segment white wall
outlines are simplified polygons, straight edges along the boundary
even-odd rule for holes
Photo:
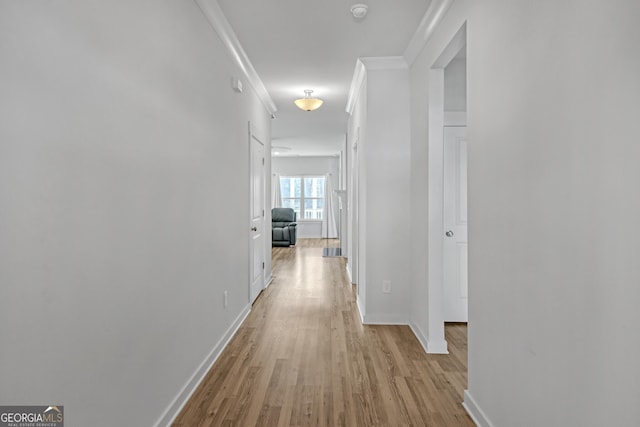
[[[636,20],[640,13],[640,3],[629,0],[606,2],[546,2],[533,4],[522,0],[471,2],[458,0],[412,67],[412,218],[421,218],[427,211],[427,201],[423,195],[426,175],[428,131],[424,118],[428,115],[428,70],[438,53],[467,18],[469,91],[469,389],[464,401],[483,426],[635,426],[639,417],[640,342],[633,337],[640,318],[640,269],[637,257],[640,252],[640,200],[637,195],[639,146],[640,58],[635,53],[640,33]],[[421,310],[427,269],[415,261],[425,257],[424,228],[413,238],[413,318],[424,326],[428,316]]]
[[[364,88],[367,95],[356,103],[356,109],[360,108],[359,103],[366,102],[366,119],[360,114],[352,114],[350,129],[360,128],[360,139],[358,144],[359,194],[358,284],[360,288],[359,300],[365,323],[408,323],[410,263],[409,243],[411,231],[409,207],[409,167],[410,161],[409,130],[409,74],[407,66],[401,58],[378,58],[370,60],[362,59],[366,69]],[[389,279],[393,285],[391,293],[382,293],[382,282]],[[361,297],[364,290],[366,297]]]
[[[636,20],[640,13],[640,3],[632,1],[550,3],[537,8],[525,1],[501,2],[493,0],[484,8],[475,7],[470,17],[470,62],[469,149],[470,239],[470,269],[472,274],[470,318],[475,332],[470,339],[470,393],[496,425],[603,426],[635,426],[639,420],[640,341],[632,338],[640,321],[640,264],[637,259],[640,249],[640,200],[638,193],[640,148],[639,141],[640,57],[636,54],[640,31]],[[511,52],[508,66],[498,62],[505,59],[505,52]],[[526,22],[544,22],[544,26],[522,26]],[[489,12],[499,5],[501,14]]]
[[[60,0],[53,2],[0,2],[0,207],[0,401],[4,404],[63,404],[69,425],[153,425],[225,334],[248,309],[248,120],[270,133],[270,118],[247,84],[243,95],[232,92],[229,78],[241,76],[195,2],[147,1],[132,0],[109,2]],[[222,309],[222,290],[229,290],[229,308]]]

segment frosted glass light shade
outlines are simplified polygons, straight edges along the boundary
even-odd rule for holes
[[[310,94],[314,91],[309,90],[305,90],[305,97],[298,99],[294,101],[295,105],[301,109],[307,111],[312,111],[317,109],[323,104],[323,100],[316,98],[312,98]]]
[[[323,101],[319,99],[315,98],[303,98],[295,100],[295,105],[299,107],[301,109],[307,111],[311,111],[315,110],[320,107],[323,103]]]

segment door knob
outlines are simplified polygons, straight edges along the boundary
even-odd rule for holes
[[[449,231],[445,231],[447,232],[445,233],[447,237],[452,237],[454,236],[454,232],[451,230],[447,230]]]
[[[252,227],[251,230],[253,231],[257,231],[257,227]]]

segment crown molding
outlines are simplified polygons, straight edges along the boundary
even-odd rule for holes
[[[382,70],[403,69],[407,69],[409,66],[404,57],[402,56],[390,56],[388,57],[365,57],[359,58],[364,65],[367,70]]]
[[[419,25],[403,55],[406,61],[411,66],[421,51],[424,47],[450,7],[453,4],[454,0],[432,0]]]
[[[269,113],[273,116],[278,109],[266,89],[262,81],[241,45],[236,35],[219,5],[217,0],[194,0],[202,12],[218,35],[229,52],[231,56],[243,73],[248,81],[254,89],[257,95]]]

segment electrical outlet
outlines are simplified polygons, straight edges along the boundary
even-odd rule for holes
[[[227,308],[228,304],[228,292],[226,289],[223,293],[223,307],[226,308]]]
[[[389,280],[383,280],[382,283],[382,289],[383,293],[391,293],[391,281]]]

